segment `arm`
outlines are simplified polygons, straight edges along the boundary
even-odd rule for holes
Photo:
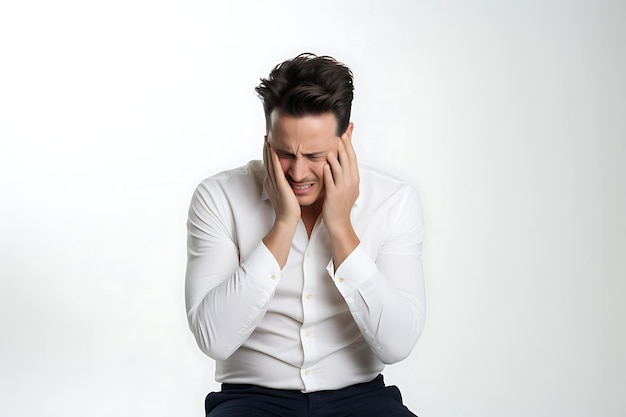
[[[400,206],[388,225],[388,234],[375,259],[361,244],[357,247],[334,272],[335,266],[329,265],[328,272],[340,293],[344,297],[354,319],[372,350],[383,363],[391,364],[406,358],[411,352],[423,330],[426,309],[422,258],[422,244],[424,231],[420,201],[415,191],[408,187],[403,191]]]
[[[197,188],[190,205],[188,224],[188,258],[185,287],[187,312],[189,325],[201,350],[209,356],[217,360],[223,360],[229,357],[249,336],[263,318],[280,278],[280,268],[273,256],[260,241],[257,246],[246,259],[240,261],[239,252],[233,233],[232,215],[220,188],[211,182],[205,182]]]
[[[275,151],[270,147],[266,136],[264,147],[264,164],[266,172],[264,183],[264,187],[267,192],[276,214],[274,225],[268,234],[263,238],[263,242],[275,257],[281,268],[285,266],[298,223],[301,217],[301,209],[298,202],[287,181],[280,165],[279,159]]]
[[[360,243],[359,239],[352,226],[350,215],[355,202],[359,194],[359,176],[356,155],[351,143],[352,123],[350,123],[348,130],[341,136],[336,155],[331,151],[327,157],[327,163],[324,169],[324,182],[326,194],[322,211],[323,220],[329,234],[333,255],[333,264],[338,267]]]
[[[275,153],[266,144],[264,150],[264,162],[266,173],[264,185],[276,214],[272,228],[246,259],[242,260],[233,233],[232,207],[226,200],[220,187],[210,182],[203,183],[195,192],[189,212],[188,231],[188,260],[186,280],[186,301],[189,325],[202,351],[218,360],[226,359],[243,344],[258,325],[265,314],[281,276],[281,270],[285,265],[300,215],[300,207],[284,176]]]
[[[353,317],[365,339],[380,360],[385,363],[395,363],[409,355],[423,329],[425,313],[425,302],[422,261],[423,220],[420,202],[416,192],[408,187],[401,191],[395,213],[387,222],[386,240],[373,260],[362,247],[350,219],[350,212],[358,194],[359,175],[349,130],[347,135],[342,136],[338,149],[338,156],[329,155],[325,175],[326,199],[324,203],[324,221],[328,229],[333,253],[333,258],[328,271],[339,291],[346,301]]]

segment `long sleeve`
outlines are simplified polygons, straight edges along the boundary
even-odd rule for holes
[[[332,263],[326,268],[337,288],[344,298],[357,325],[372,350],[381,362],[388,364],[397,362],[407,357],[416,343],[423,329],[426,309],[423,268],[421,256],[424,231],[422,211],[418,195],[411,187],[404,187],[397,199],[388,199],[388,204],[394,207],[388,210],[390,215],[386,218],[387,225],[380,242],[380,246],[376,248],[361,243],[339,267],[335,273]]]
[[[369,167],[359,167],[362,181],[359,196],[350,215],[360,243],[334,273],[330,237],[320,217],[309,236],[303,222],[298,223],[285,268],[281,268],[262,241],[275,220],[275,211],[263,186],[264,170],[261,161],[251,161],[247,165],[212,176],[198,186],[190,204],[188,224],[188,259],[185,291],[189,326],[201,350],[216,360],[215,377],[218,382],[251,384],[309,392],[341,388],[372,379],[384,369],[384,364],[397,362],[408,355],[418,339],[424,324],[424,282],[421,262],[423,230],[421,207],[417,193],[405,182]]]
[[[280,268],[272,255],[259,239],[247,252],[245,259],[241,259],[242,251],[234,233],[235,223],[230,202],[220,186],[210,181],[205,181],[196,189],[190,205],[188,223],[188,258],[185,289],[186,306],[189,325],[201,350],[209,356],[217,360],[226,360],[248,338],[262,319],[273,296],[281,276]]]

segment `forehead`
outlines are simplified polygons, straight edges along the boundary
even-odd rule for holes
[[[323,145],[327,142],[334,142],[339,138],[336,134],[336,128],[337,124],[334,114],[330,112],[317,115],[294,116],[275,110],[271,114],[268,129],[268,139],[278,146],[280,144],[287,145],[291,144],[310,145],[314,144]]]

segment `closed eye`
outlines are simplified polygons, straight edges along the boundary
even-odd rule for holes
[[[292,159],[296,156],[295,155],[285,152],[277,151],[277,156],[281,159]]]
[[[311,154],[308,154],[306,155],[307,159],[311,160],[312,161],[321,161],[326,159],[326,155],[322,153],[315,153]]]
[[[309,154],[304,155],[308,160],[318,162],[318,161],[322,161],[326,159],[326,154],[324,153],[313,153]],[[277,156],[281,159],[295,159],[296,157],[295,155],[288,152],[282,151],[276,151]]]

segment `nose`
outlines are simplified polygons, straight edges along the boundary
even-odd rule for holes
[[[291,178],[295,182],[301,182],[305,180],[308,174],[308,168],[307,161],[303,158],[295,157],[291,160],[288,173]]]

